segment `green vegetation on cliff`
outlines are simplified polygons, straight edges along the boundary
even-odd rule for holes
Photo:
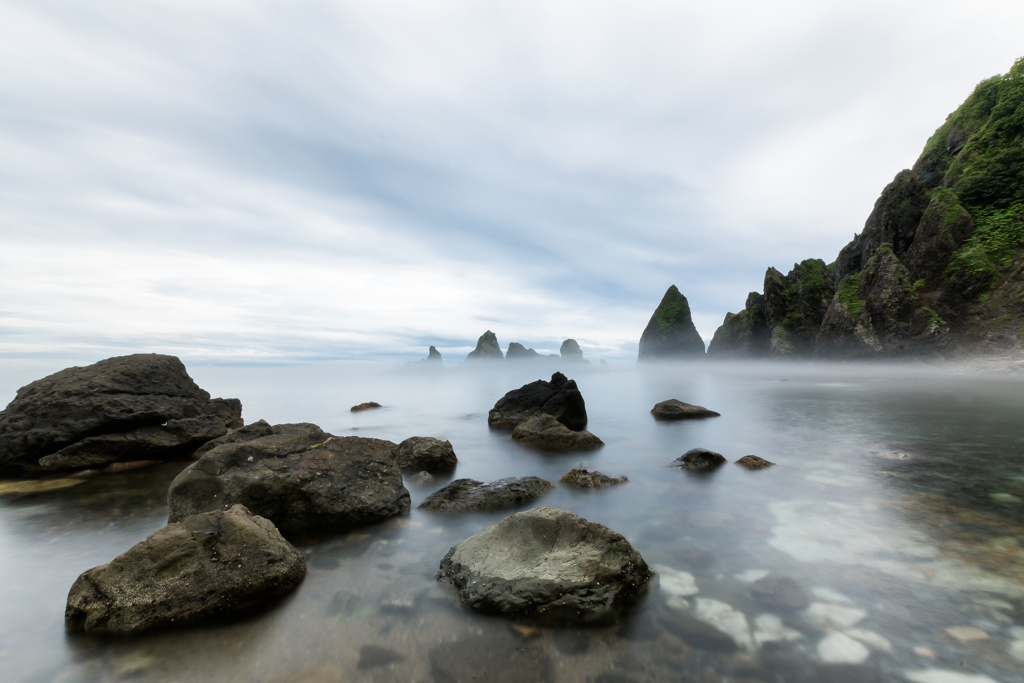
[[[853,275],[849,275],[840,282],[837,289],[837,296],[846,309],[851,319],[855,322],[858,318],[865,303],[860,294],[860,288],[861,272]]]

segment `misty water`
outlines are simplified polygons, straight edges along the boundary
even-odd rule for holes
[[[189,366],[192,377],[215,396],[240,397],[246,422],[314,422],[333,434],[400,440],[417,435],[451,440],[460,462],[454,474],[420,487],[405,479],[414,504],[410,515],[302,545],[309,573],[292,596],[247,619],[119,639],[64,633],[63,614],[68,588],[82,571],[110,560],[166,523],[165,489],[187,462],[76,480],[73,486],[35,493],[0,492],[0,681],[11,682],[176,681],[328,682],[333,681],[551,681],[607,683],[637,681],[918,681],[942,683],[1022,680],[1024,663],[1024,378],[890,366],[704,365],[605,371],[565,368],[586,398],[590,429],[607,443],[595,452],[551,455],[512,443],[508,432],[488,429],[486,412],[505,392],[552,371],[508,363],[489,371],[404,374],[345,364],[240,367]],[[554,482],[576,465],[630,479],[610,489],[580,491],[561,485],[535,503],[564,508],[624,534],[658,573],[634,611],[615,626],[589,629],[543,627],[472,613],[460,604],[454,588],[433,578],[448,548],[514,512],[439,514],[416,509],[425,496],[453,479],[538,475]],[[753,599],[750,583],[769,573],[794,579],[812,604],[800,609],[771,608]],[[654,421],[650,407],[670,397],[718,410],[722,417],[670,423]],[[731,461],[709,476],[695,476],[668,464],[694,446],[721,452]],[[736,641],[731,648],[700,640],[692,620],[714,623]],[[751,472],[731,463],[745,454],[757,454],[778,466]],[[384,408],[351,414],[349,406],[375,400]],[[697,592],[680,590],[690,575]]]

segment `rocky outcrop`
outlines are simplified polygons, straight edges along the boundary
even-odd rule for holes
[[[398,463],[401,469],[419,472],[437,473],[452,471],[456,466],[458,461],[450,441],[443,441],[430,437],[410,437],[399,444],[397,452]]]
[[[675,460],[672,464],[681,468],[693,471],[712,471],[716,469],[726,462],[725,457],[718,453],[702,448],[695,448],[690,450]]]
[[[0,415],[0,473],[7,475],[32,475],[45,471],[91,468],[121,461],[186,459],[201,445],[242,425],[240,400],[213,398],[193,382],[178,357],[156,354],[138,354],[107,359],[89,366],[68,368],[20,388],[15,398]]]
[[[480,611],[498,613],[513,617],[532,617],[546,622],[596,624],[611,622],[640,595],[653,574],[641,556],[624,537],[602,525],[588,521],[569,511],[543,506],[513,515],[453,547],[441,562],[437,578],[449,581],[458,588],[463,603]]]
[[[582,468],[574,468],[560,478],[559,483],[580,488],[603,488],[627,482],[628,478],[624,476],[611,477],[597,471],[592,472]]]
[[[546,450],[568,451],[585,450],[593,450],[604,445],[603,441],[587,430],[573,431],[561,423],[551,415],[541,414],[532,417],[518,424],[514,429],[511,436],[514,441],[531,445]]]
[[[764,357],[768,353],[770,337],[764,306],[764,295],[752,291],[748,296],[744,309],[738,313],[727,313],[722,325],[717,329],[708,349],[708,357],[723,358],[751,358]]]
[[[273,432],[273,427],[262,418],[256,422],[241,427],[233,430],[222,436],[207,442],[194,452],[193,457],[197,459],[205,453],[222,444],[249,441],[265,436],[270,436]]]
[[[542,414],[551,415],[571,430],[580,430],[586,427],[587,421],[585,402],[574,380],[569,380],[561,372],[555,372],[550,381],[538,380],[506,393],[504,397],[498,400],[488,415],[488,423],[491,427],[511,429],[534,415]]]
[[[563,361],[578,363],[585,362],[582,351],[576,340],[572,339],[567,339],[562,342],[560,349],[560,356]]]
[[[434,346],[430,346],[428,350],[428,356],[425,360],[428,362],[435,362],[439,363],[442,362],[442,356],[438,350]]]
[[[511,342],[509,345],[505,356],[507,360],[519,359],[526,360],[532,360],[542,358],[542,356],[532,348],[528,349],[518,342]]]
[[[169,521],[173,523],[189,516],[239,504],[270,520],[289,538],[317,532],[330,532],[407,513],[411,499],[403,484],[397,458],[397,446],[389,441],[359,437],[335,437],[308,423],[274,425],[272,434],[234,443],[224,443],[207,452],[174,479],[168,491]]]
[[[690,404],[674,399],[670,399],[665,401],[658,403],[652,408],[650,412],[656,419],[663,420],[695,419],[720,416],[720,413],[708,409],[701,406]]]
[[[552,487],[550,482],[535,476],[511,477],[486,483],[470,479],[458,479],[427,497],[418,507],[427,509],[452,512],[474,510],[497,510],[520,505],[536,499],[548,492]]]
[[[488,329],[478,340],[476,348],[468,354],[466,360],[502,360],[503,356],[495,334]]]
[[[688,301],[673,284],[667,291],[652,316],[640,339],[638,361],[675,360],[699,358],[705,355],[705,346],[693,323]]]
[[[773,463],[755,455],[745,455],[734,463],[750,470],[764,469],[775,465]]]
[[[240,504],[227,509],[191,516],[162,528],[109,563],[86,571],[75,581],[68,596],[65,617],[69,630],[102,633],[130,633],[170,625],[180,625],[213,617],[230,615],[258,606],[282,596],[296,587],[306,573],[303,554],[284,539],[270,521],[254,515]]]

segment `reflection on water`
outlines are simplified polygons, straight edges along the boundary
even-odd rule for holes
[[[327,365],[261,368],[194,367],[192,377],[215,394],[242,398],[246,421],[311,421],[331,432],[400,440],[417,434],[451,440],[461,463],[454,474],[421,487],[407,480],[414,506],[411,515],[303,545],[310,573],[295,594],[254,619],[128,638],[65,636],[62,618],[67,590],[81,571],[109,560],[166,523],[165,488],[183,464],[29,486],[0,482],[0,676],[3,681],[177,681],[208,680],[268,682],[397,681],[731,681],[1015,681],[1024,676],[1024,381],[882,367],[766,365],[660,368],[650,372],[572,372],[587,402],[591,430],[608,444],[600,451],[550,456],[520,446],[486,424],[487,410],[505,391],[542,376],[536,369],[406,376],[363,373]],[[535,474],[553,481],[577,465],[629,478],[629,483],[599,491],[559,486],[540,502],[573,511],[624,534],[660,573],[640,605],[622,624],[601,629],[545,628],[467,612],[453,590],[432,578],[447,549],[511,512],[442,515],[414,508],[425,496],[458,476],[484,480]],[[709,448],[732,460],[755,453],[779,465],[754,473],[732,465],[701,477],[667,466],[693,446]],[[673,423],[655,422],[648,413],[654,403],[673,397],[722,412],[720,419]],[[792,578],[790,597],[765,596],[766,580]],[[372,399],[382,408],[352,415],[348,407]]]

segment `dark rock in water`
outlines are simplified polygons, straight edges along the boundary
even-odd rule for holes
[[[359,412],[363,411],[382,407],[381,404],[372,401],[359,404],[351,407],[349,412]]]
[[[565,339],[561,345],[560,350],[560,356],[562,360],[573,362],[584,362],[583,352],[575,339]]]
[[[640,555],[623,536],[602,525],[581,518],[573,513],[546,505],[511,516],[453,547],[441,562],[437,578],[449,580],[459,589],[462,602],[477,610],[558,623],[607,623],[628,607],[642,591],[653,574]]]
[[[321,531],[334,531],[354,525],[377,521],[409,512],[410,495],[403,485],[396,454],[397,448],[392,442],[361,437],[335,437],[308,423],[274,425],[272,434],[247,441],[223,444],[209,451],[174,478],[168,492],[169,519],[172,523],[187,516],[239,503],[275,523],[286,537]]]
[[[670,399],[656,404],[650,412],[656,419],[665,420],[674,420],[700,418],[720,416],[720,414],[700,406],[690,404],[674,399]]]
[[[498,639],[484,635],[472,635],[452,642],[443,643],[431,649],[428,656],[431,666],[431,673],[435,683],[469,683],[475,681],[490,683],[551,683],[554,679],[550,658],[540,647],[509,637]]]
[[[571,430],[551,415],[542,414],[533,416],[517,425],[512,432],[512,439],[518,442],[530,444],[542,449],[563,451],[572,450],[590,450],[598,448],[604,445],[600,439],[587,430],[575,431]]]
[[[675,360],[704,357],[705,353],[705,346],[693,323],[688,302],[674,284],[666,292],[661,302],[652,316],[640,339],[638,361],[655,360]]]
[[[227,615],[257,606],[291,591],[302,579],[306,571],[303,554],[282,538],[270,521],[250,513],[244,506],[236,505],[230,508],[188,517],[161,529],[109,563],[86,571],[76,580],[69,593],[65,617],[70,630],[113,633],[127,633],[172,624],[178,625],[220,615]]]
[[[528,349],[521,344],[516,342],[509,343],[509,345],[505,356],[507,360],[518,359],[535,359],[543,357],[532,348]]]
[[[685,469],[699,471],[710,471],[716,469],[726,462],[725,457],[718,453],[702,448],[695,448],[688,451],[683,455],[676,459],[672,464]]]
[[[425,361],[434,362],[442,362],[442,356],[438,350],[434,346],[430,346],[428,352],[428,356]]]
[[[429,437],[410,437],[399,444],[397,452],[398,463],[401,468],[407,470],[425,471],[431,473],[446,472],[455,468],[457,464],[457,459],[450,441],[442,441],[438,439]]]
[[[763,357],[768,353],[770,336],[764,305],[764,296],[756,292],[750,292],[743,310],[736,314],[727,312],[723,323],[716,331],[707,351],[709,357],[722,358],[752,358]]]
[[[377,645],[370,644],[361,646],[359,651],[360,655],[357,668],[363,670],[402,661],[405,657],[393,649]]]
[[[775,464],[755,455],[746,455],[739,459],[735,463],[751,470],[762,469],[775,465]]]
[[[195,451],[193,457],[197,459],[205,453],[222,444],[229,443],[237,443],[271,435],[273,431],[272,425],[261,419],[256,422],[235,429],[222,436],[208,442]]]
[[[470,479],[458,479],[428,496],[418,507],[441,511],[496,510],[516,506],[536,499],[548,492],[553,487],[549,481],[533,476],[526,477],[510,477],[486,483]]]
[[[538,380],[506,393],[504,397],[498,400],[488,415],[488,424],[493,427],[511,429],[533,416],[539,414],[551,415],[568,428],[574,430],[585,429],[587,422],[585,402],[574,380],[569,380],[559,371],[552,375],[551,381]]]
[[[718,652],[730,653],[737,651],[737,645],[734,639],[711,624],[697,619],[689,614],[673,609],[664,609],[659,619],[661,626],[669,633],[679,638],[694,648]]]
[[[624,476],[610,477],[597,471],[590,472],[586,469],[578,468],[574,468],[560,478],[560,483],[581,488],[603,488],[614,485],[627,482],[628,478]]]
[[[797,610],[806,608],[810,605],[810,601],[797,582],[791,578],[770,574],[752,583],[750,589],[752,597],[760,604],[771,609],[778,609]]]
[[[466,360],[502,360],[503,356],[495,334],[488,329],[478,340],[476,348],[468,354]]]
[[[138,354],[107,359],[86,367],[72,367],[26,385],[0,415],[0,473],[7,475],[37,475],[42,469],[55,470],[93,467],[119,461],[187,459],[200,445],[241,425],[241,403],[236,399],[214,399],[194,383],[177,357],[157,354]]]

